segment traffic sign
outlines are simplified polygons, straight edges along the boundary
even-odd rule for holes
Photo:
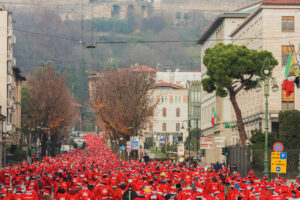
[[[157,137],[158,141],[158,142],[163,143],[165,142],[165,136],[161,135],[160,135]]]
[[[130,137],[131,149],[138,149],[139,146],[138,139],[137,137]]]
[[[276,142],[273,146],[273,150],[276,152],[282,152],[284,147],[283,148],[283,144],[279,142]]]
[[[271,172],[274,173],[286,173],[287,163],[287,153],[285,152],[272,152],[271,155]]]
[[[120,149],[123,151],[126,149],[125,146],[121,146]]]
[[[129,153],[131,152],[131,149],[129,148],[125,150]]]
[[[178,145],[178,156],[183,156],[184,154],[184,145]]]

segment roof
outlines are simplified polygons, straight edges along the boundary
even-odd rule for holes
[[[258,9],[247,18],[246,19],[243,23],[234,30],[230,35],[230,37],[232,37],[237,33],[251,20],[263,9],[260,8]]]
[[[239,11],[246,10],[252,7],[260,4],[264,2],[264,0],[259,0],[261,1],[258,1],[254,3],[238,9],[235,11]]]
[[[206,40],[213,32],[223,21],[226,18],[245,18],[250,15],[250,12],[225,12],[224,14],[220,15],[202,32],[202,36],[200,38],[197,43],[199,44],[203,44]]]
[[[263,5],[300,5],[300,0],[265,0],[263,3]]]
[[[262,3],[262,4],[267,6],[268,5],[300,5],[300,0],[264,0]],[[263,9],[260,7],[253,13],[238,27],[230,34],[230,37],[232,37],[236,34],[250,21]]]
[[[153,89],[160,87],[170,87],[174,89],[186,89],[184,87],[171,83],[167,83],[163,82],[161,83],[157,83],[152,85],[150,88]]]
[[[140,65],[132,67],[132,71],[136,71],[151,72],[157,72],[157,70],[149,66],[145,65]]]

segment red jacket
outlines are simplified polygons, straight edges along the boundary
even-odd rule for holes
[[[116,191],[112,189],[111,192],[111,197],[115,200],[122,200],[122,190],[119,188],[117,188]]]

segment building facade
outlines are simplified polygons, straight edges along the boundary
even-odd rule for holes
[[[261,4],[259,8],[244,21],[239,27],[235,29],[231,35],[234,44],[239,45],[244,45],[252,49],[270,51],[278,62],[278,64],[273,71],[272,76],[276,78],[279,88],[281,88],[284,80],[284,73],[289,52],[298,52],[300,41],[299,35],[300,33],[300,12],[299,14],[300,5],[300,1],[284,0],[266,0]],[[263,89],[259,92],[254,90],[246,92],[241,91],[237,99],[241,109],[246,131],[248,138],[251,137],[251,131],[257,129],[262,130],[265,125],[265,99]],[[289,96],[287,96],[285,91],[281,89],[275,92],[272,91],[270,86],[269,107],[269,122],[270,132],[279,133],[278,113],[282,110],[300,109],[300,90],[295,86],[294,92]],[[233,134],[237,135],[236,121],[233,121],[232,126]],[[231,113],[234,120],[235,114]]]
[[[209,137],[225,137],[225,145],[229,145],[233,144],[232,139],[231,130],[225,128],[225,124],[231,121],[232,106],[228,97],[223,98],[216,96],[215,92],[211,93],[208,93],[203,90],[201,92],[201,124],[202,136]],[[203,33],[199,41],[201,48],[202,68],[201,66],[202,74],[202,79],[207,77],[206,73],[207,69],[203,63],[203,58],[205,54],[205,50],[212,47],[216,44],[221,42],[225,44],[231,43],[232,41],[229,36],[235,28],[239,26],[251,12],[252,6],[245,8],[244,10],[232,12],[227,12],[217,17],[207,28]],[[221,154],[221,148],[217,146],[214,142],[211,149],[207,149],[206,152],[204,162],[210,163],[211,162],[221,161],[225,159]],[[217,117],[213,125],[211,121],[213,113],[213,110],[215,111]]]
[[[5,157],[3,154],[6,150],[5,149],[9,148],[13,145],[17,145],[20,143],[21,133],[21,88],[20,84],[25,78],[21,74],[20,70],[16,66],[16,61],[13,55],[13,47],[16,42],[16,38],[13,34],[13,24],[12,13],[5,10],[0,10],[0,26],[2,27],[0,31],[0,72],[0,98],[1,114],[7,118],[3,123],[3,130],[0,138],[1,142],[0,148],[1,160],[2,165]]]
[[[169,70],[165,71],[160,71],[156,72],[156,83],[171,83],[182,87],[187,88],[188,84],[193,81],[200,81],[201,79],[201,73],[200,71],[190,72],[185,72],[181,71],[178,69],[177,69],[174,71]]]
[[[152,138],[156,147],[163,147],[165,144],[176,145],[180,142],[184,142],[188,135],[187,127],[188,111],[188,90],[180,86],[170,83],[157,83],[152,86],[151,92],[152,97],[158,104],[155,110],[153,118],[146,129],[143,131],[146,142],[148,138]],[[183,123],[185,123],[185,128],[182,128]]]
[[[284,73],[289,52],[297,51],[300,43],[299,33],[300,29],[297,25],[300,19],[299,13],[300,3],[292,0],[265,0],[233,12],[228,12],[214,21],[203,34],[199,41],[201,45],[201,57],[203,58],[206,49],[212,47],[218,42],[222,42],[226,44],[231,43],[238,45],[244,45],[251,49],[271,51],[279,63],[274,69],[272,75],[275,77],[280,89],[284,80]],[[228,98],[219,98],[213,93],[209,94],[202,90],[201,107],[201,126],[203,135],[215,137],[222,136],[226,137],[225,145],[231,145],[240,144],[240,139],[236,125],[237,125],[235,113]],[[241,110],[246,131],[247,137],[250,138],[252,130],[263,130],[265,119],[265,100],[263,90],[257,92],[253,90],[249,91],[241,91],[238,95],[237,100]],[[280,90],[273,93],[270,89],[269,106],[269,123],[270,131],[277,133],[279,132],[278,114],[281,110],[300,109],[300,93],[297,88],[291,95],[287,96],[285,90]],[[221,155],[221,148],[217,148],[214,142],[212,149],[206,151],[206,162],[222,161],[224,159]],[[216,124],[212,125],[210,120],[212,115],[212,107],[216,111],[217,117]],[[202,61],[202,78],[206,78],[206,68]]]

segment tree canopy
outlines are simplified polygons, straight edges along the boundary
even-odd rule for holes
[[[203,61],[207,69],[206,73],[208,77],[202,80],[203,89],[210,93],[215,91],[217,96],[224,97],[229,96],[237,117],[237,124],[240,137],[242,144],[245,145],[247,138],[242,120],[241,111],[236,100],[236,95],[242,90],[249,90],[255,88],[257,82],[254,77],[261,77],[261,73],[264,65],[265,60],[269,60],[271,70],[278,64],[277,60],[273,57],[272,53],[264,50],[259,51],[257,50],[249,49],[245,46],[239,46],[231,44],[226,45],[218,42],[213,48],[206,49]]]
[[[149,121],[153,114],[156,104],[151,97],[150,89],[151,83],[147,73],[141,72],[135,72],[126,68],[124,69],[105,71],[103,78],[95,83],[95,92],[93,102],[91,102],[95,110],[96,117],[102,128],[112,139],[116,139],[121,136],[128,137],[136,134],[138,130],[142,130]]]
[[[291,149],[300,147],[300,111],[296,110],[291,110],[289,111],[281,111],[279,114],[279,138],[285,147]]]
[[[46,155],[47,142],[49,139],[52,145],[50,151],[52,156],[54,156],[56,152],[56,147],[58,140],[62,133],[62,129],[67,127],[72,124],[74,118],[76,113],[76,109],[72,104],[72,96],[65,84],[65,77],[61,74],[56,73],[53,66],[48,63],[42,67],[38,68],[33,76],[28,76],[26,88],[22,88],[22,109],[22,120],[24,129],[32,130],[33,129],[37,131],[38,127],[46,127],[49,129],[44,129],[41,138],[42,148],[41,155],[42,157]]]

